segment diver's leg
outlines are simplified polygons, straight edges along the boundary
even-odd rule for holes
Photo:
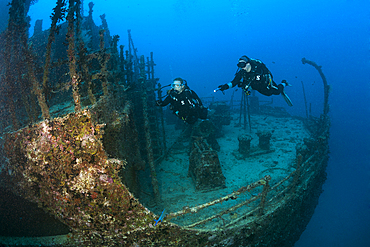
[[[281,94],[284,99],[289,106],[293,106],[293,105],[290,99],[285,92],[284,88],[285,86],[289,86],[291,85],[287,83],[286,80],[283,80],[281,84],[277,85],[279,94]]]

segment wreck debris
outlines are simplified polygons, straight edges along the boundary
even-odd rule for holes
[[[218,156],[216,151],[212,150],[205,140],[202,137],[194,139],[192,145],[192,150],[190,154],[189,161],[189,174],[193,179],[195,186],[196,190],[213,190],[225,187],[225,178],[223,174]]]

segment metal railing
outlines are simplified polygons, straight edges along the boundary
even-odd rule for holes
[[[319,152],[316,152],[304,161],[302,155],[297,155],[296,160],[296,165],[295,170],[290,173],[285,177],[272,186],[270,185],[271,177],[270,175],[266,175],[261,179],[246,186],[242,187],[236,191],[228,195],[200,205],[192,207],[184,207],[182,210],[166,215],[167,220],[175,219],[179,217],[191,214],[197,215],[200,211],[230,200],[234,200],[243,194],[249,193],[252,196],[228,208],[219,209],[219,212],[205,218],[183,226],[189,228],[193,228],[197,226],[203,225],[208,223],[215,219],[221,219],[219,226],[221,228],[226,228],[234,225],[252,215],[255,216],[259,216],[263,215],[266,209],[277,205],[277,203],[284,199],[284,196],[287,195],[297,187],[298,183],[304,183],[304,177],[310,178],[309,174],[318,168],[314,164],[321,164],[323,160],[318,161],[314,158],[318,158]],[[249,206],[249,210],[244,212],[237,217],[227,222],[221,217],[227,214],[231,214],[242,207],[245,208]],[[251,206],[252,203],[257,201],[258,199],[259,202]],[[262,189],[261,193],[256,189]],[[252,193],[256,191],[258,193]]]

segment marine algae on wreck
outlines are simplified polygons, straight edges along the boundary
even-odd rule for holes
[[[125,53],[122,45],[118,53],[117,43],[119,36],[110,36],[105,16],[101,16],[103,24],[99,28],[92,21],[93,3],[89,4],[89,16],[85,17],[81,16],[81,1],[77,0],[64,1],[58,0],[51,16],[52,21],[51,28],[45,32],[35,28],[35,35],[28,40],[28,19],[26,15],[31,2],[13,0],[10,6],[8,28],[1,35],[2,50],[1,61],[5,68],[1,73],[1,85],[4,89],[1,105],[2,148],[8,159],[1,162],[1,179],[2,189],[10,190],[16,195],[31,201],[55,217],[70,229],[69,240],[70,244],[77,244],[82,242],[86,245],[106,244],[126,241],[124,235],[139,228],[153,227],[155,216],[140,204],[128,190],[121,180],[135,188],[135,172],[143,167],[143,162],[137,155],[139,151],[138,135],[133,117],[132,103],[141,92],[140,70],[145,71],[145,59],[132,56],[133,42]],[[144,74],[149,83],[156,79]],[[130,143],[120,138],[130,138]],[[152,55],[150,65],[154,66]]]

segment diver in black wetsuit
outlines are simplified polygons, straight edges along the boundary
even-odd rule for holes
[[[236,74],[233,80],[229,83],[218,86],[218,90],[224,91],[228,89],[237,85],[247,92],[250,86],[254,90],[256,90],[262,94],[268,96],[281,94],[289,106],[293,105],[291,101],[283,89],[287,86],[291,86],[285,81],[287,80],[282,80],[281,84],[277,85],[273,80],[273,76],[264,63],[259,60],[255,59],[251,59],[246,56],[242,56],[239,60],[237,65],[240,69]]]
[[[168,91],[168,95],[164,101],[159,100],[155,103],[159,106],[165,106],[171,104],[170,108],[174,114],[184,121],[189,124],[194,124],[198,119],[198,118],[202,119],[206,119],[208,111],[206,107],[204,107],[200,99],[197,94],[186,85],[186,81],[181,78],[176,78],[171,85],[171,89]]]

